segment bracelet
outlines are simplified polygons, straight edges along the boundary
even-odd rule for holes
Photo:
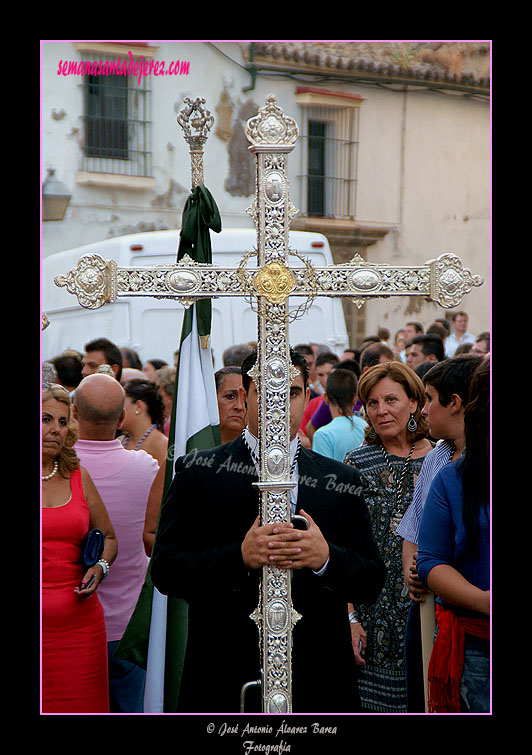
[[[103,574],[101,579],[102,583],[103,581],[107,576],[109,572],[109,563],[104,559],[100,559],[97,563],[96,565],[100,565],[102,569]]]
[[[349,613],[348,618],[350,623],[353,624],[359,623],[355,616],[355,612],[353,611]]]

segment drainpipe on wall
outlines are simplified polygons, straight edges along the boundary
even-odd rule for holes
[[[408,88],[406,86],[403,91],[402,117],[401,132],[400,174],[399,201],[399,221],[397,229],[395,229],[393,234],[395,247],[394,256],[401,257],[402,253],[400,242],[403,228],[404,214],[405,173],[406,155],[406,127],[407,105]]]
[[[245,92],[254,90],[256,85],[256,78],[258,69],[253,62],[254,59],[255,43],[251,41],[250,45],[250,49],[249,62],[245,67],[250,74],[251,78],[251,85],[242,88],[242,92]]]

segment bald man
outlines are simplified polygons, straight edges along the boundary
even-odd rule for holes
[[[82,380],[74,394],[73,413],[78,422],[79,436],[75,448],[82,464],[89,472],[106,506],[118,539],[119,552],[107,579],[98,587],[98,594],[104,610],[108,644],[110,711],[122,713],[143,713],[145,671],[130,663],[113,657],[114,651],[124,632],[137,601],[145,576],[148,560],[144,550],[142,535],[149,492],[159,467],[157,461],[144,451],[125,450],[115,434],[124,418],[125,391],[116,379],[104,374],[92,374]]]
[[[125,391],[118,381],[107,374],[95,373],[82,380],[75,391],[73,413],[78,422],[80,438],[84,438],[88,440],[114,440],[117,430],[124,418]]]

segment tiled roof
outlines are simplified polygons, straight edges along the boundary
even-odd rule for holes
[[[334,74],[372,81],[403,83],[407,81],[414,83],[468,90],[476,90],[484,94],[489,93],[490,81],[490,42],[370,42],[332,41],[317,42],[297,41],[260,41],[247,45],[247,59],[259,68],[265,66],[302,73],[312,73],[330,76]]]

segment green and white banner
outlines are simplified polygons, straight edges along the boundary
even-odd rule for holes
[[[182,329],[170,428],[163,501],[173,479],[175,460],[189,452],[214,447],[221,443],[213,363],[209,341],[211,322],[211,300],[198,300],[186,310]],[[186,602],[178,598],[164,596],[152,585],[149,566],[148,572],[137,604],[122,640],[115,654],[146,669],[146,684],[144,702],[144,713],[175,712],[186,645],[188,610]],[[184,208],[178,260],[185,254],[199,262],[212,262],[209,228],[218,233],[221,229],[220,217],[213,198],[205,187],[199,186],[194,189]],[[198,501],[198,518],[201,518],[201,501]]]

